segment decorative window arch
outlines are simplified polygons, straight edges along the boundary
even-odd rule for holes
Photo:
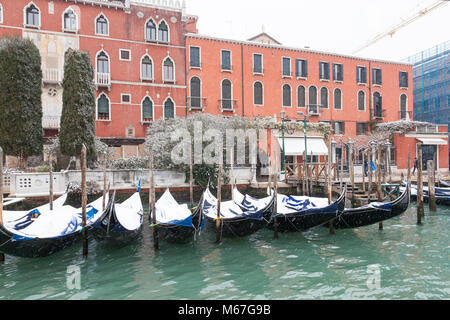
[[[102,50],[98,52],[96,56],[96,69],[97,73],[110,73],[110,68],[109,64],[110,62],[109,55],[103,50]]]
[[[256,81],[253,86],[254,86],[254,105],[264,105],[264,87],[262,82],[258,81]]]
[[[153,80],[154,78],[153,61],[151,57],[147,54],[145,54],[141,59],[141,79],[144,80]]]
[[[285,107],[291,107],[292,105],[292,101],[291,96],[292,98],[291,89],[291,88],[289,84],[284,84],[282,88],[282,106]]]
[[[109,35],[109,21],[106,16],[102,13],[101,13],[96,17],[95,22],[95,34],[98,35]]]
[[[41,24],[41,18],[40,11],[39,7],[32,2],[30,2],[24,9],[24,25],[30,27],[36,27],[40,28]]]
[[[163,108],[164,119],[171,119],[175,118],[175,105],[173,101],[169,96],[165,101],[163,107]]]
[[[232,82],[228,79],[224,79],[221,83],[221,106],[222,110],[232,110],[233,108],[233,89]]]
[[[155,23],[153,19],[151,18],[150,18],[146,21],[145,28],[145,40],[150,41],[157,41],[157,28]]]
[[[407,109],[408,103],[408,99],[406,94],[401,94],[400,97],[400,118],[401,120],[408,119]]]
[[[366,106],[366,95],[364,91],[362,90],[361,89],[358,93],[358,110],[360,111],[364,111]]]
[[[334,91],[334,108],[339,110],[342,109],[342,93],[341,89],[337,88]]]
[[[163,62],[163,81],[168,82],[175,82],[175,65],[173,60],[168,56]]]
[[[159,24],[158,27],[158,41],[163,42],[169,42],[169,27],[167,23],[166,23],[164,19],[162,19]]]
[[[193,108],[202,108],[201,89],[202,88],[201,84],[201,80],[198,76],[193,76],[190,80],[190,107]]]
[[[149,96],[145,96],[141,103],[141,116],[142,122],[149,122],[153,120],[154,116],[154,104],[152,100]]]
[[[107,121],[111,120],[111,114],[110,110],[111,106],[109,97],[104,93],[102,93],[98,96],[97,101],[97,110],[96,114],[97,120],[103,121]]]
[[[304,86],[303,85],[299,85],[297,89],[297,106],[300,107],[305,107],[306,105],[306,91]]]
[[[69,7],[63,12],[62,17],[62,23],[63,31],[73,32],[77,32],[78,30],[78,17],[75,11],[70,7]]]
[[[382,97],[380,93],[378,92],[374,92],[373,95],[373,108],[374,116],[377,117],[382,117]]]
[[[327,108],[329,107],[328,100],[329,100],[328,89],[326,87],[322,87],[320,90],[320,107],[323,108]]]

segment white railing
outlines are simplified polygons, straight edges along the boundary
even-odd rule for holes
[[[59,116],[46,116],[44,115],[42,119],[42,127],[46,129],[59,129],[60,127],[60,123],[61,117]]]
[[[131,0],[131,3],[136,4],[145,4],[158,7],[167,8],[178,9],[182,9],[184,4],[184,1],[176,0]]]
[[[101,73],[97,72],[96,75],[96,82],[97,86],[110,86],[111,81],[110,77],[110,73]]]
[[[56,68],[46,68],[43,73],[43,81],[49,83],[57,83],[61,82],[61,78],[62,79],[60,70]]]

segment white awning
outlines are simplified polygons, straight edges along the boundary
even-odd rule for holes
[[[436,138],[417,138],[425,145],[447,145],[448,143],[447,141],[442,139]]]
[[[302,137],[285,137],[284,139],[285,151],[285,155],[292,156],[303,156],[305,148],[305,139]],[[312,151],[312,155],[328,155],[328,149],[325,143],[322,138],[307,138],[307,152],[310,156]],[[280,136],[278,139],[281,148],[283,148],[283,140]]]

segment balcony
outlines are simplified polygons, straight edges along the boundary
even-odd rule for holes
[[[320,105],[308,105],[308,115],[311,116],[319,116],[320,114]]]
[[[375,108],[373,112],[373,116],[374,120],[384,120],[385,114],[386,114],[386,110],[384,109],[379,108]]]
[[[413,112],[411,111],[399,111],[399,119],[402,120],[413,120]]]
[[[59,69],[55,68],[46,68],[43,73],[43,81],[44,83],[53,84],[61,84],[62,80],[62,73]]]
[[[97,72],[96,75],[95,83],[97,88],[100,87],[106,87],[109,89],[110,89],[111,83],[111,78],[110,73],[103,73]]]
[[[206,106],[206,98],[198,97],[188,97],[188,103],[189,111],[194,110],[199,110],[204,111],[204,109]]]
[[[45,129],[58,129],[60,128],[60,124],[61,116],[45,116],[45,114],[42,118],[42,127]]]
[[[237,105],[237,100],[227,99],[221,99],[220,101],[219,99],[220,108],[221,112],[235,112],[235,108]]]

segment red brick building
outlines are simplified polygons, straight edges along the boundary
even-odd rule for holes
[[[269,116],[279,119],[282,109],[290,119],[299,119],[298,111],[307,114],[312,122],[329,121],[335,129],[334,139],[346,141],[366,134],[374,123],[412,118],[412,65],[388,61],[372,60],[344,55],[283,46],[264,32],[246,41],[216,38],[198,34],[196,25],[198,17],[185,14],[184,1],[172,0],[77,0],[0,0],[0,35],[17,35],[32,39],[40,50],[42,58],[43,82],[43,125],[47,136],[57,135],[62,105],[62,88],[64,53],[69,47],[89,52],[95,69],[96,121],[96,135],[115,149],[116,155],[125,157],[142,154],[146,130],[153,120],[163,117],[182,117],[194,112],[252,117]],[[346,153],[337,146],[333,151],[334,158]]]

